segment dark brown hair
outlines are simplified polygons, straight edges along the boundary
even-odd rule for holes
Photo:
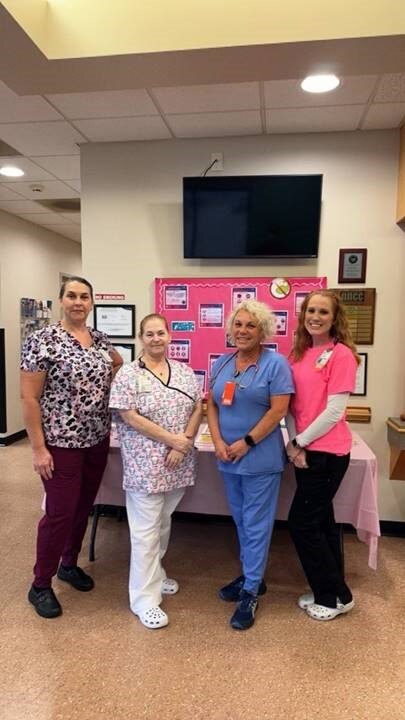
[[[92,302],[93,302],[93,288],[90,282],[84,278],[77,276],[72,276],[65,280],[62,284],[60,288],[59,295],[59,299],[62,299],[65,293],[66,287],[69,283],[74,282],[78,282],[87,286],[89,289]]]

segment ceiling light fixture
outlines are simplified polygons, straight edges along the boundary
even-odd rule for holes
[[[20,177],[24,175],[24,171],[17,167],[13,166],[2,166],[4,167],[0,167],[0,174],[7,177]]]
[[[326,74],[322,75],[317,75],[307,76],[301,83],[301,87],[304,91],[312,93],[320,93],[329,92],[333,90],[339,86],[340,82],[339,78],[332,74]]]

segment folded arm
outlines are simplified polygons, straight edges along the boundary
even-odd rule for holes
[[[173,433],[161,427],[152,421],[144,417],[134,410],[118,410],[119,414],[124,421],[143,435],[151,439],[162,443],[184,454],[190,450],[193,444],[193,440],[187,437],[185,432],[177,433]]]

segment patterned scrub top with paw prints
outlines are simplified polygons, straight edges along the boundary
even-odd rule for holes
[[[88,327],[92,340],[92,345],[88,348],[83,347],[80,342],[58,323],[44,328],[31,334],[24,342],[21,357],[21,369],[30,372],[46,372],[46,378],[40,402],[42,424],[47,445],[75,449],[95,446],[103,440],[110,431],[109,392],[112,379],[112,353],[113,347],[106,334]]]
[[[184,432],[201,393],[192,369],[183,363],[175,361],[169,362],[169,376],[167,384],[158,378],[139,361],[122,366],[112,384],[110,406],[114,411],[125,410],[134,410],[142,416],[170,432],[175,433]],[[150,494],[169,491],[194,484],[196,475],[196,450],[190,450],[176,469],[169,470],[165,464],[165,460],[170,449],[166,444],[147,437],[122,420],[119,412],[114,412],[113,418],[116,423],[120,442],[123,465],[123,490],[144,492]]]

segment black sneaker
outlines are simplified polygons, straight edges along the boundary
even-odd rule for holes
[[[62,613],[62,608],[55,595],[51,587],[36,590],[33,586],[29,589],[28,598],[29,602],[34,606],[37,613],[42,617],[50,619],[60,616]]]
[[[237,607],[230,621],[231,626],[235,629],[242,630],[250,628],[254,623],[255,612],[258,606],[258,601],[257,596],[245,590],[242,590]]]
[[[219,590],[218,594],[221,599],[225,601],[231,602],[235,602],[239,600],[245,579],[246,578],[242,575],[226,585]],[[258,591],[257,595],[263,595],[267,592],[267,587],[265,582],[262,578]]]
[[[57,577],[61,580],[69,583],[76,589],[80,591],[85,592],[92,590],[94,587],[94,580],[79,567],[75,566],[71,568],[65,568],[61,564],[57,572]]]

